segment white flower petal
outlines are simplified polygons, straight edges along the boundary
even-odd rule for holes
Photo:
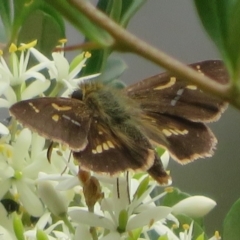
[[[48,58],[36,49],[35,48],[31,48],[29,49],[30,51],[39,62],[46,62],[50,61]]]
[[[60,54],[58,53],[54,53],[52,54],[54,61],[55,65],[58,71],[58,76],[54,76],[60,80],[67,77],[68,75],[69,68],[69,64],[66,58]]]
[[[90,212],[85,211],[81,209],[71,208],[69,208],[69,215],[72,219],[74,221],[78,223],[84,224],[95,227],[100,227],[114,231],[116,227],[115,226],[112,221],[103,216],[98,215]]]
[[[69,79],[72,79],[76,77],[78,73],[82,70],[83,66],[84,66],[87,59],[84,59],[76,65],[71,71],[69,74]]]
[[[36,216],[41,216],[43,213],[43,206],[39,198],[23,181],[15,181],[18,191],[20,200],[22,203],[24,207],[30,215]]]
[[[118,179],[118,183],[117,180],[113,187],[113,195],[112,200],[113,204],[113,208],[116,216],[118,216],[121,210],[127,209],[127,208],[129,204],[128,193],[127,188],[128,190],[128,184],[126,180],[127,179],[123,177],[119,177]]]
[[[73,177],[63,180],[60,182],[59,183],[56,187],[56,189],[63,191],[64,190],[68,190],[73,188],[74,187],[79,185],[80,183],[78,178],[76,177]]]
[[[33,133],[32,136],[31,151],[31,158],[34,159],[36,158],[43,149],[45,144],[45,138],[44,138],[40,136],[36,133]]]
[[[73,79],[73,81],[77,81],[78,83],[83,82],[83,81],[92,79],[97,77],[100,76],[100,73],[95,73],[97,74],[93,74],[82,77],[75,79]]]
[[[41,80],[43,83],[46,79],[45,76],[42,74],[38,72],[30,71],[25,72],[22,76],[21,76],[24,81],[26,81],[31,78],[34,78],[34,80]]]
[[[4,80],[0,78],[0,97],[2,95],[9,86],[9,81]],[[0,74],[1,76],[1,72]]]
[[[3,181],[3,179],[11,178],[13,177],[15,172],[13,168],[6,162],[5,163],[6,159],[1,159],[0,164],[0,175]],[[4,148],[6,148],[10,145],[5,144],[7,145],[4,145]],[[11,148],[12,150],[11,146],[9,149],[6,150],[11,152]]]
[[[43,62],[42,62],[32,67],[26,71],[26,73],[30,72],[31,73],[37,73],[42,75],[40,76],[39,74],[39,77],[34,77],[37,79],[39,79],[43,81],[45,80],[45,76],[42,74],[38,72],[41,71],[43,69],[47,68],[47,69],[53,66],[54,66],[54,65],[53,61],[47,60],[49,61]]]
[[[9,134],[9,130],[6,126],[1,123],[0,124],[0,134],[5,135]]]
[[[53,169],[50,163],[47,161],[46,156],[46,151],[44,151],[39,154],[38,154],[37,158],[32,159],[32,163],[27,164],[22,170],[23,175],[28,177],[29,178],[34,180],[37,178],[39,171],[45,171],[46,173],[50,173],[54,170],[51,169]]]
[[[133,217],[128,221],[127,228],[128,231],[148,225],[149,223],[153,221],[155,222],[166,217],[172,210],[170,207],[158,206],[160,207],[153,207],[153,208],[146,211],[142,212],[137,215]]]
[[[0,199],[2,199],[5,194],[6,194],[9,189],[10,191],[11,183],[10,179],[5,179],[7,180],[1,180],[0,183]]]
[[[173,208],[173,213],[176,214],[184,214],[188,216],[193,218],[197,218],[205,216],[208,213],[216,206],[216,202],[211,199],[207,197],[201,196],[191,196],[193,197],[189,197],[179,202],[171,208]]]
[[[165,235],[167,235],[168,239],[171,240],[179,240],[179,239],[173,232],[173,231],[166,226],[161,223],[162,222],[156,222],[158,223],[154,224],[154,229],[160,236]]]
[[[39,181],[38,184],[38,191],[39,195],[42,200],[47,206],[52,213],[57,216],[61,216],[59,215],[64,214],[67,212],[67,208],[68,202],[65,197],[62,193],[63,192],[58,191],[54,188],[52,183],[49,182],[51,181]]]
[[[121,240],[121,237],[119,233],[117,232],[112,232],[110,233],[105,236],[99,239],[104,240]]]
[[[170,156],[168,151],[166,150],[161,157],[161,161],[163,165],[164,169],[168,169],[167,168],[169,162]]]
[[[0,108],[9,108],[10,106],[10,104],[6,99],[0,98]]]
[[[5,228],[2,228],[4,227],[0,225],[0,240],[6,240],[4,239],[9,240],[17,240],[17,238],[13,235],[15,235],[13,231],[12,232],[12,233]]]
[[[53,232],[57,239],[69,239],[68,233],[67,235],[63,230],[63,232],[59,231],[53,231]]]
[[[48,89],[50,85],[50,81],[47,80],[43,82],[44,81],[38,80],[36,80],[28,86],[22,93],[22,100],[30,99],[40,94],[41,94]]]
[[[15,93],[13,89],[11,88],[13,87],[8,87],[4,93],[4,97],[5,96],[7,100],[10,104],[11,105],[17,102],[17,98]]]
[[[78,225],[76,228],[74,239],[75,240],[84,239],[88,240],[86,239],[92,239],[92,237],[89,231],[89,227],[85,225]]]
[[[36,224],[36,227],[39,229],[45,229],[45,228],[50,221],[52,220],[51,217],[51,213],[49,212],[47,212],[43,214]]]
[[[12,162],[13,167],[14,165],[15,170],[19,170],[23,169],[26,164],[26,162],[25,158],[28,154],[29,148],[31,144],[31,132],[29,129],[25,128],[20,133],[14,145],[13,151]]]

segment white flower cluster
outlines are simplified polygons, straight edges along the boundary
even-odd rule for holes
[[[70,151],[62,146],[53,149],[51,156],[51,164],[47,160],[47,152],[45,139],[25,128],[21,128],[13,118],[8,125],[0,123],[0,199],[13,199],[19,206],[16,212],[0,203],[0,239],[14,240],[19,239],[51,239],[59,239],[63,240],[72,239],[99,239],[103,240],[122,239],[150,239],[149,232],[153,231],[164,239],[175,240],[175,239],[186,240],[192,239],[193,223],[177,236],[167,224],[170,220],[174,226],[179,227],[179,221],[173,214],[185,214],[191,217],[201,217],[208,213],[216,204],[213,200],[202,196],[196,196],[187,198],[170,207],[164,206],[156,206],[155,202],[168,194],[169,188],[155,197],[150,197],[157,184],[149,180],[149,176],[134,177],[129,180],[126,176],[112,177],[93,175],[83,172],[72,161],[68,162]],[[48,96],[56,97],[60,91],[62,96],[68,96],[78,85],[80,81],[94,77],[93,75],[86,78],[77,78],[78,74],[84,66],[89,54],[84,53],[76,57],[70,64],[61,51],[52,54],[51,60],[34,48],[36,41],[27,44],[22,44],[19,48],[13,44],[9,47],[10,56],[7,64],[1,53],[0,62],[0,108],[8,108],[13,104],[18,101],[44,95],[47,89]],[[169,157],[166,151],[162,158],[164,162],[168,161]],[[211,240],[221,239],[217,233]],[[35,63],[28,66],[33,58]],[[55,81],[54,86],[51,81]]]

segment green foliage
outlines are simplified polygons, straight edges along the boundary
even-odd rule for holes
[[[236,0],[194,0],[200,17],[202,21],[203,25],[210,36],[215,43],[222,55],[226,63],[231,75],[233,81],[239,80],[240,74],[240,18],[240,2]]]
[[[186,193],[182,192],[178,189],[177,188],[173,188],[173,190],[167,193],[167,194],[164,198],[162,202],[162,205],[171,207],[172,206],[176,204],[182,200],[189,197],[190,195]]]
[[[239,198],[233,205],[227,215],[224,221],[223,228],[223,239],[239,240],[240,238],[240,200]]]

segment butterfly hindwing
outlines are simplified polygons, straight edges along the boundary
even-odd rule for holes
[[[153,133],[149,134],[150,141],[152,141],[153,145],[157,145],[162,146],[166,148],[170,151],[172,157],[176,160],[183,164],[202,157],[208,157],[212,156],[217,140],[212,132],[205,124],[196,122],[192,122],[188,120],[174,116],[158,114],[156,113],[148,113],[148,117],[152,119],[153,124],[156,126],[157,130],[161,132],[165,137],[168,141],[163,141],[163,139],[157,131]]]
[[[78,160],[80,164],[80,166],[87,170],[91,170],[95,172],[104,173],[114,174],[125,171],[130,169],[135,170],[147,170],[153,163],[155,156],[155,152],[151,149],[143,148],[139,148],[139,153],[134,154],[134,150],[120,139],[113,131],[103,123],[99,122],[98,119],[93,119],[91,123],[90,130],[88,136],[88,144],[86,148],[82,151],[78,152],[73,152],[74,158]]]
[[[47,97],[22,101],[15,104],[10,108],[10,114],[17,118],[20,123],[43,136],[47,138],[57,142],[66,144],[71,150],[75,151],[79,151],[85,148],[87,144],[87,136],[89,129],[91,121],[91,112],[84,103],[76,99],[64,98],[51,98]]]

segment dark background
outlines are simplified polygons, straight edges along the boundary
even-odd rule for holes
[[[216,135],[219,141],[215,155],[211,158],[198,160],[193,163],[182,166],[171,160],[169,167],[173,180],[173,185],[193,195],[201,194],[209,197],[215,200],[217,204],[216,208],[207,216],[206,220],[207,232],[212,235],[216,229],[222,231],[222,225],[224,217],[231,206],[240,196],[240,175],[240,159],[240,112],[230,106],[219,121],[210,126]],[[192,1],[186,0],[148,0],[145,4],[130,22],[128,30],[148,42],[180,60],[186,63],[190,63],[210,59],[218,59],[220,57],[214,45],[204,31],[198,18]],[[126,61],[128,68],[121,78],[127,83],[132,83],[163,71],[157,66],[135,55],[129,54],[121,54],[122,58]],[[79,34],[75,32],[72,28],[68,28],[68,37],[71,43],[80,43]]]

